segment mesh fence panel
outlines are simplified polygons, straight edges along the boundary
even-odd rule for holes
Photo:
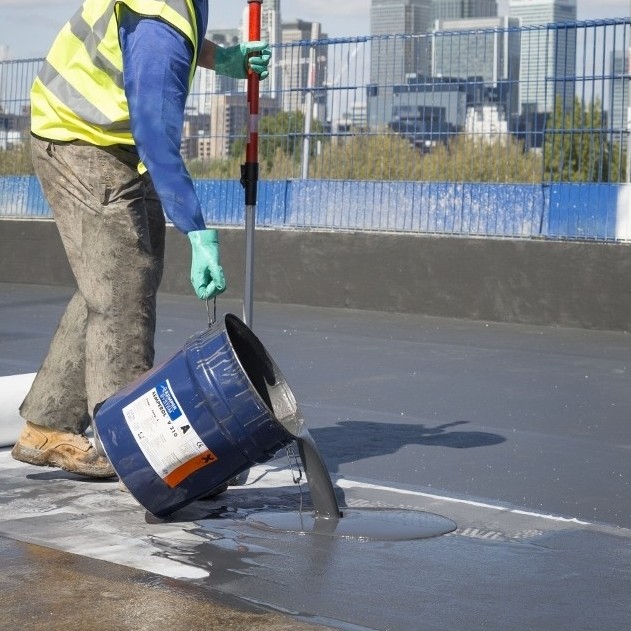
[[[258,224],[273,227],[405,231],[486,236],[627,239],[620,220],[629,176],[629,19],[553,24],[523,28],[509,18],[495,18],[491,26],[483,21],[475,28],[444,21],[434,33],[301,41],[274,47],[270,77],[262,83],[258,123],[260,170]],[[221,225],[243,223],[243,193],[238,183],[249,124],[245,83],[200,69],[191,88],[181,148],[203,203],[207,221]],[[49,211],[32,174],[28,145],[29,88],[42,60],[0,61],[0,216],[46,215]]]

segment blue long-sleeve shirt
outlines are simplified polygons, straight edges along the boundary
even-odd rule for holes
[[[166,215],[181,232],[205,229],[201,207],[191,179],[180,153],[180,147],[190,71],[193,60],[193,50],[189,41],[177,30],[163,21],[144,17],[127,9],[122,12],[119,33],[123,57],[124,88],[129,107],[132,133],[141,159],[150,174]],[[201,43],[207,26],[208,0],[194,0]]]

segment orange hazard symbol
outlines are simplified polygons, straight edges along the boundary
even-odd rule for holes
[[[214,463],[219,459],[213,452],[208,449],[204,451],[197,455],[193,458],[185,462],[172,471],[165,477],[163,478],[165,482],[170,488],[174,488],[178,485],[185,479],[193,473],[204,467]]]

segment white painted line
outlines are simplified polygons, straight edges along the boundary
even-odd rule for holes
[[[0,447],[12,446],[19,435],[24,422],[19,415],[18,408],[31,385],[36,373],[0,377]],[[553,521],[589,526],[594,524],[574,518],[568,518],[560,516],[517,509],[509,509],[504,506],[410,490],[356,481],[345,478],[334,480],[334,484],[342,488],[361,488],[426,498],[440,501],[460,504],[518,515],[528,516]],[[268,464],[254,466],[251,470],[245,485],[233,489],[261,488],[265,487],[270,488],[291,483],[292,475],[291,470]]]
[[[589,526],[594,525],[590,522],[582,521],[576,518],[568,518],[549,514],[532,512],[518,509],[509,509],[504,506],[485,503],[416,491],[415,491],[355,481],[348,479],[339,479],[334,483],[342,488],[361,488],[428,498],[445,502],[456,503],[509,513],[534,517],[559,522],[575,523],[576,524]]]

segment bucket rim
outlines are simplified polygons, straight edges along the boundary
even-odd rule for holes
[[[305,426],[303,416],[295,396],[284,374],[261,340],[243,320],[233,313],[226,313],[223,317],[223,327],[226,334],[226,340],[232,350],[233,356],[256,397],[259,402],[271,416],[286,432],[294,438],[298,437]],[[282,384],[282,390],[293,413],[279,418],[276,412],[266,401],[252,380],[248,371],[243,364],[231,337],[228,323],[243,331],[258,344],[271,364],[275,376]]]

